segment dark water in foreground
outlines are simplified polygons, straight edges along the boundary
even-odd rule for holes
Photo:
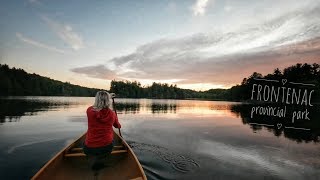
[[[117,108],[122,126],[122,134],[137,155],[149,179],[299,179],[320,179],[320,135],[311,131],[278,129],[274,127],[253,125],[247,123],[242,104],[229,102],[178,100],[117,99]],[[93,102],[93,98],[55,97],[21,97],[0,99],[0,179],[28,179],[55,154],[86,131],[86,119],[85,110]]]

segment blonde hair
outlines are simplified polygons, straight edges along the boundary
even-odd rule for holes
[[[111,106],[111,98],[110,94],[106,91],[98,91],[96,94],[95,99],[95,103],[94,101],[93,107],[94,109],[99,110],[106,108],[110,108]]]

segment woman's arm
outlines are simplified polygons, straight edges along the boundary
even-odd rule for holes
[[[116,128],[121,128],[121,124],[119,122],[117,115],[116,116],[115,112],[113,112],[114,114],[115,120],[113,126]]]

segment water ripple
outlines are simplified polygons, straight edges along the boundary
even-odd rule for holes
[[[201,166],[195,160],[187,156],[172,152],[169,149],[162,147],[154,145],[142,143],[132,142],[128,142],[128,143],[132,149],[137,150],[142,152],[145,151],[150,152],[155,154],[162,160],[171,166],[173,170],[183,173],[186,173],[191,172],[199,168]]]
[[[13,153],[16,149],[21,148],[27,146],[33,145],[35,144],[49,142],[54,141],[59,139],[56,138],[52,138],[50,139],[38,140],[24,143],[18,144],[11,147],[7,150],[7,152],[8,154]]]

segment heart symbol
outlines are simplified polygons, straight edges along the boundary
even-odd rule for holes
[[[279,130],[282,126],[282,124],[281,123],[277,123],[277,127]]]
[[[282,79],[282,84],[284,85],[285,83],[286,85],[287,79]]]

